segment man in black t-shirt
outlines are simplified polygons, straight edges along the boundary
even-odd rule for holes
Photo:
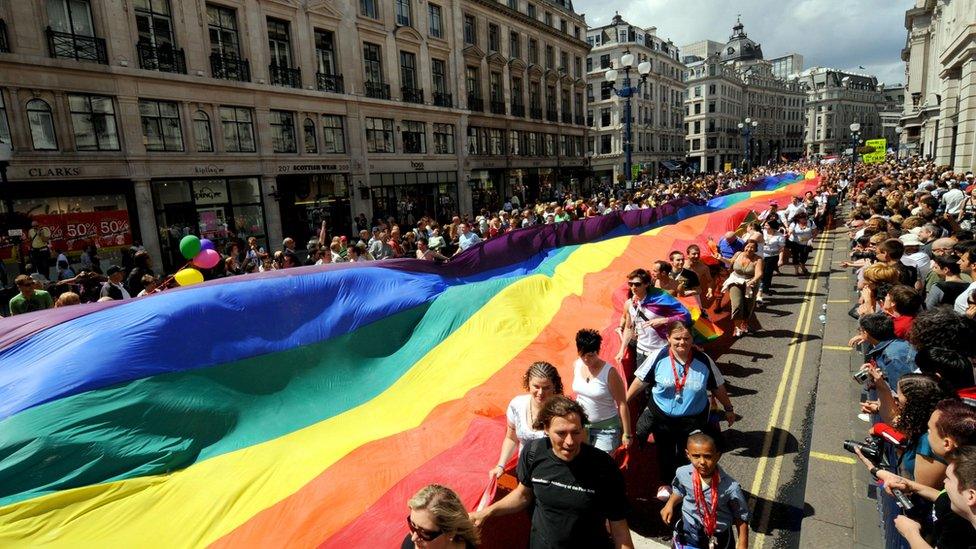
[[[625,516],[627,508],[623,476],[608,454],[585,443],[584,425],[587,421],[586,414],[577,402],[558,394],[545,402],[534,427],[545,430],[547,437],[527,443],[520,456],[517,472],[519,484],[510,494],[483,510],[472,514],[471,518],[479,525],[489,517],[514,513],[527,508],[534,503],[529,547],[533,549],[554,548],[632,548],[633,544]],[[608,520],[610,525],[610,535],[605,527]]]

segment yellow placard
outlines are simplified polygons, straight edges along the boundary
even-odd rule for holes
[[[733,164],[730,162],[725,162],[723,168],[724,172],[731,172],[733,169]]]
[[[865,146],[874,150],[873,151],[862,155],[863,162],[867,164],[880,163],[885,162],[887,147],[885,138],[879,138],[865,141]]]

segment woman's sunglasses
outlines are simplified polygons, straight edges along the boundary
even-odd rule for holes
[[[630,287],[636,287],[643,286],[645,282],[640,281],[636,282],[632,281],[628,281],[627,284]]]
[[[432,531],[424,529],[416,525],[411,519],[409,515],[407,517],[407,522],[409,530],[419,538],[424,541],[432,541],[444,533],[441,531]]]

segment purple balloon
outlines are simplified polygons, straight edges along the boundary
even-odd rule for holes
[[[204,238],[200,240],[201,244],[201,250],[205,250],[209,249],[214,250],[215,248],[214,244],[210,239]]]

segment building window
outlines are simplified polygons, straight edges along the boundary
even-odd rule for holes
[[[225,57],[240,58],[239,38],[235,11],[231,9],[207,4],[207,11],[209,36],[211,44],[211,51]]]
[[[518,0],[507,0],[507,4],[509,8],[514,10],[518,10]]]
[[[519,33],[515,32],[510,32],[510,58],[517,59],[521,59],[520,41],[520,37]]]
[[[434,154],[455,154],[455,136],[453,124],[445,124],[435,123],[433,126],[434,150]]]
[[[552,13],[550,12],[545,12],[544,15],[544,23],[548,26],[553,26],[553,20]]]
[[[209,117],[205,112],[197,110],[193,117],[193,123],[195,142],[197,152],[213,152],[213,145],[212,132]]]
[[[503,100],[503,95],[501,73],[492,71],[489,76],[489,83],[490,101],[501,103]]]
[[[380,46],[372,43],[363,43],[363,50],[364,66],[366,81],[367,83],[380,84],[383,82],[382,66],[381,59]]]
[[[574,77],[581,77],[582,73],[582,59],[577,55],[574,59]]]
[[[568,53],[564,51],[560,51],[560,63],[558,68],[565,73],[569,73],[569,68]]]
[[[544,134],[545,151],[545,155],[551,157],[556,155],[555,144],[555,138],[554,134]]]
[[[92,61],[107,64],[107,55],[105,41],[95,36],[89,0],[47,0],[47,9],[51,33],[48,34],[49,46],[51,56],[58,58],[67,58],[85,61]]]
[[[395,9],[396,25],[401,26],[411,26],[411,0],[395,0]]]
[[[607,108],[603,108],[605,109],[601,109],[601,127],[609,127],[611,124],[611,109]]]
[[[104,96],[69,94],[68,98],[76,149],[80,151],[119,151],[119,142],[112,98]]]
[[[429,35],[435,38],[443,38],[443,30],[442,9],[439,5],[430,3],[428,6],[428,13]]]
[[[433,89],[435,94],[447,94],[446,71],[446,63],[444,60],[436,59],[431,59],[431,69]]]
[[[0,93],[0,143],[9,144],[11,143],[11,139],[7,115],[7,111],[2,93]]]
[[[293,113],[286,111],[271,110],[270,113],[270,122],[272,133],[272,139],[273,151],[276,153],[293,153],[297,152],[297,148],[294,117]]]
[[[600,56],[600,69],[607,69],[611,68],[610,54],[605,54]]]
[[[489,52],[496,52],[500,51],[500,33],[498,25],[489,23],[488,28],[488,48]]]
[[[374,19],[378,19],[378,10],[377,6],[378,0],[360,0],[359,4],[360,6],[360,14],[366,17]]]
[[[315,29],[314,34],[316,53],[317,69],[320,74],[327,75],[337,75],[337,70],[333,32],[325,30]]]
[[[314,121],[309,118],[306,118],[303,123],[303,137],[305,153],[308,154],[315,154],[318,152],[317,137],[317,130]]]
[[[608,134],[600,135],[600,149],[599,154],[610,154],[612,150],[612,136]]]
[[[536,39],[530,38],[528,44],[528,59],[530,63],[535,64],[539,64],[538,51],[538,43]]]
[[[509,137],[508,154],[512,156],[516,156],[520,155],[520,132],[517,130],[510,130]]]
[[[58,148],[51,107],[46,101],[39,99],[33,99],[28,102],[26,106],[33,146],[34,150],[57,150]],[[3,112],[0,131],[0,142],[9,143],[9,133],[6,127],[6,113]],[[7,139],[3,139],[5,134]]]
[[[267,21],[270,58],[270,63],[271,67],[288,68],[292,66],[291,59],[290,34],[288,22],[269,18]]]
[[[527,14],[530,18],[535,19],[537,16],[536,11],[536,7],[533,3],[528,3],[527,6]]]
[[[464,45],[476,45],[477,43],[476,21],[474,16],[468,15],[464,15],[463,24]]]
[[[609,82],[603,81],[605,82],[601,82],[601,100],[606,100],[611,98],[613,86],[614,84]]]
[[[225,152],[255,152],[256,148],[255,144],[252,113],[251,109],[239,107],[223,107],[219,109]]]
[[[567,26],[567,22],[565,19],[561,19],[559,27],[560,27],[560,31],[563,33],[568,33]]]
[[[489,131],[489,154],[497,156],[504,155],[504,130],[500,129],[492,128]]]
[[[401,86],[413,89],[417,88],[416,65],[416,58],[415,54],[401,50],[400,56]]]
[[[144,138],[147,151],[162,151],[179,152],[184,150],[178,104],[174,102],[151,100],[139,100],[139,106]]]
[[[176,51],[169,0],[141,0],[134,3],[134,9],[138,38],[137,46],[141,68],[171,72],[186,73],[185,60],[182,50]]]
[[[545,67],[548,69],[552,69],[554,65],[555,59],[554,49],[552,45],[545,45]]]
[[[521,78],[517,77],[512,77],[511,82],[511,96],[513,105],[522,106],[523,104],[523,82]],[[524,112],[523,115],[516,115],[519,116],[524,116]]]
[[[322,154],[336,154],[345,152],[344,139],[344,130],[343,117],[336,115],[322,115],[323,135],[323,141]]]
[[[369,117],[365,118],[366,126],[367,152],[374,153],[391,153],[395,152],[394,142],[393,123],[393,119],[376,118]]]
[[[479,151],[478,142],[478,128],[472,126],[468,126],[467,145],[468,155],[477,155]]]
[[[403,142],[403,149],[404,153],[410,153],[421,154],[426,153],[426,131],[424,122],[404,120],[401,135]]]
[[[474,66],[466,66],[465,74],[466,88],[469,96],[475,98],[482,98],[481,90],[481,86],[479,72],[480,72],[478,68]]]

